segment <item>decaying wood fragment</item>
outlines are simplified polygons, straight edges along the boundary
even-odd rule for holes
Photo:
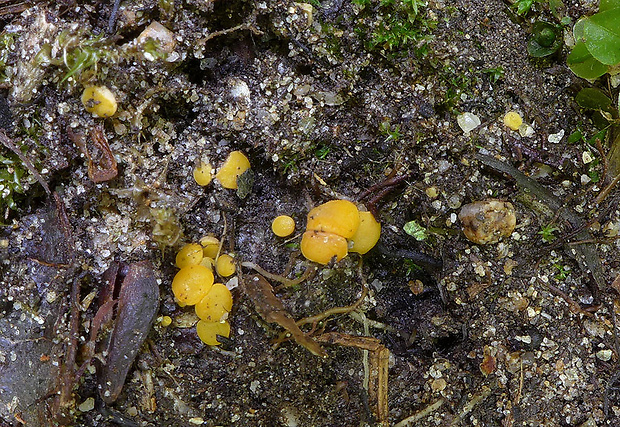
[[[377,339],[372,337],[356,336],[332,332],[321,335],[316,338],[317,341],[326,344],[334,344],[349,347],[353,347],[369,351],[369,370],[368,395],[371,408],[376,417],[378,425],[385,426],[389,425],[388,386],[389,350]]]
[[[304,347],[313,354],[325,358],[329,355],[311,338],[301,331],[295,322],[294,318],[287,312],[282,303],[275,295],[271,284],[261,275],[255,274],[242,281],[245,293],[253,303],[258,314],[266,321],[272,323],[276,323],[287,330],[292,335],[296,342]]]

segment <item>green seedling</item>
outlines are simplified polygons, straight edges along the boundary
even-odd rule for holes
[[[547,22],[542,21],[538,21],[533,25],[531,38],[528,42],[527,49],[530,56],[535,57],[543,57],[548,56],[554,53],[562,46],[563,42],[560,31],[560,28]]]
[[[411,236],[415,238],[416,240],[421,241],[428,239],[428,233],[427,229],[420,225],[414,220],[413,220],[406,223],[403,228],[406,233]]]
[[[559,228],[555,227],[555,225],[553,224],[550,224],[543,226],[539,232],[538,233],[542,238],[544,242],[548,243],[556,239],[555,232],[559,231]]]

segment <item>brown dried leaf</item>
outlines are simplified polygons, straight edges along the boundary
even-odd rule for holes
[[[100,380],[100,395],[106,403],[114,402],[120,393],[124,384],[126,376],[139,350],[146,338],[157,313],[159,304],[159,290],[152,266],[149,261],[142,261],[130,265],[119,294],[117,315],[107,352],[106,363],[101,373]]]

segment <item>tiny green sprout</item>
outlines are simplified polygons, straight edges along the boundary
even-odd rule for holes
[[[421,267],[412,260],[410,259],[405,259],[404,262],[404,266],[407,270],[405,274],[407,275],[405,276],[410,276],[416,273],[423,271],[422,267]]]
[[[563,265],[559,262],[554,262],[553,267],[558,271],[554,276],[554,278],[559,281],[563,281],[567,278],[570,273],[570,269],[571,270],[569,266]]]
[[[316,157],[320,160],[324,160],[329,154],[331,152],[331,148],[327,145],[323,145],[318,148],[315,152]]]
[[[428,238],[428,231],[424,227],[420,225],[414,220],[413,220],[406,223],[403,228],[406,233],[414,238],[419,241],[422,241]]]
[[[383,135],[387,137],[385,142],[392,140],[396,142],[400,140],[402,136],[400,132],[400,125],[396,125],[392,126],[388,120],[381,122],[379,128],[379,132]]]
[[[560,230],[553,224],[548,224],[544,226],[543,226],[539,232],[538,233],[542,238],[544,242],[548,243],[556,239],[555,232]]]
[[[532,35],[528,42],[527,49],[531,57],[544,57],[552,54],[559,50],[563,43],[563,40],[560,33],[560,28],[547,22],[541,21],[537,21],[533,26],[532,31]]]
[[[534,2],[534,0],[518,0],[512,4],[515,9],[517,14],[521,16],[524,16],[528,14]]]
[[[492,83],[496,83],[499,80],[504,76],[505,72],[504,68],[501,66],[497,66],[499,67],[490,68],[482,70],[482,72],[489,75],[489,79],[490,79]]]

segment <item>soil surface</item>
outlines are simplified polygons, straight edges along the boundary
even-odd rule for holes
[[[614,135],[596,137],[601,117],[579,108],[574,97],[581,88],[597,86],[617,101],[618,93],[605,78],[593,83],[575,77],[566,65],[567,45],[547,58],[533,59],[526,50],[534,21],[550,21],[570,45],[570,23],[597,10],[593,1],[567,2],[557,11],[538,1],[524,17],[502,1],[316,0],[310,3],[276,0],[180,0],[19,2],[0,5],[0,126],[0,210],[0,425],[243,426],[583,426],[620,425],[619,356],[616,317],[620,310],[615,280],[620,272],[616,238],[620,230],[619,193],[611,184],[618,170],[607,161]],[[194,308],[178,306],[171,289],[176,254],[184,245],[210,235],[222,240],[220,252],[234,254],[236,274],[216,278],[232,290],[231,335],[216,347],[204,345],[196,334]],[[309,209],[332,199],[347,199],[372,212],[383,228],[378,245],[364,256],[355,253],[324,266],[307,261],[298,251]],[[493,199],[501,201],[500,217],[513,208],[517,226],[481,245],[470,241],[462,231],[468,220],[458,216],[465,204]],[[201,188],[192,177],[196,166],[208,164],[216,171],[235,149],[247,155],[252,171],[241,176],[239,190],[223,188],[217,180]],[[109,87],[119,107],[111,118],[87,113],[81,98],[85,86]],[[296,219],[296,232],[286,239],[273,235],[270,221],[284,213]],[[306,317],[296,342],[279,325]],[[508,111],[517,111],[525,124],[517,131],[502,122]],[[464,131],[458,121],[474,114],[481,123]],[[273,288],[255,288],[255,273],[263,275]]]

